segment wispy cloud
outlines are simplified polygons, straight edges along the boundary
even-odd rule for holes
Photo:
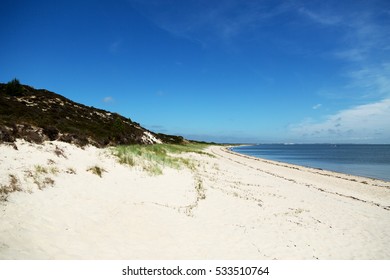
[[[323,11],[320,13],[312,11],[307,8],[303,7],[302,7],[298,9],[298,12],[312,20],[320,24],[327,25],[335,25],[340,23],[341,21],[341,17],[333,14],[327,14]]]
[[[348,49],[338,50],[334,52],[334,56],[339,58],[351,61],[361,61],[365,59],[367,55],[367,50],[360,48],[353,47]]]
[[[390,63],[384,63],[376,67],[369,67],[351,71],[348,75],[350,81],[345,90],[358,92],[359,101],[380,99],[376,101],[367,102],[366,104],[353,106],[347,109],[339,111],[325,117],[321,120],[308,119],[290,127],[290,132],[297,138],[303,141],[320,142],[338,142],[342,141],[347,142],[357,142],[390,143],[390,127],[389,123],[390,117]],[[317,104],[311,108],[318,109],[321,104]]]
[[[113,42],[109,45],[109,52],[113,54],[117,53],[119,50],[122,43],[122,41],[121,40],[117,40]]]
[[[312,109],[315,110],[319,109],[322,105],[323,104],[317,104],[313,106]]]
[[[349,108],[324,117],[322,120],[314,120],[310,118],[290,127],[290,132],[297,138],[303,141],[320,142],[343,142],[357,142],[390,143],[390,127],[389,123],[390,117],[390,63],[385,63],[375,68],[371,67],[363,68],[348,73],[350,81],[345,90],[357,92],[360,102],[377,99],[377,101],[366,101],[366,104],[352,106]],[[321,104],[317,104],[311,108],[318,109]]]
[[[363,66],[360,68],[355,70],[351,70],[347,75],[350,80],[348,87],[358,89],[364,94],[363,97],[377,97],[381,98],[386,97],[390,97],[390,61],[387,63],[376,64],[375,66]]]
[[[158,27],[176,36],[187,39],[205,46],[216,41],[224,43],[229,43],[244,37],[247,42],[257,36],[262,36],[262,31],[279,30],[271,27],[281,24],[279,20],[284,16],[282,23],[284,29],[280,36],[273,35],[271,39],[282,45],[281,49],[285,52],[294,52],[299,55],[306,55],[311,52],[316,56],[326,57],[333,64],[337,64],[339,71],[336,84],[318,90],[329,93],[343,100],[346,109],[338,111],[319,120],[304,121],[291,127],[291,131],[296,135],[314,139],[345,139],[352,142],[352,138],[378,137],[390,139],[389,125],[384,120],[389,119],[390,81],[390,42],[389,9],[385,10],[371,1],[303,1],[299,0],[283,1],[241,1],[237,0],[215,1],[204,0],[192,1],[129,0],[136,9]],[[307,43],[306,37],[285,36],[287,32],[303,26],[301,34],[306,34],[306,29],[324,31],[323,42],[330,44],[325,46]],[[329,107],[325,100],[321,100],[321,104],[311,106],[316,115],[326,110],[317,110],[323,107]],[[313,110],[307,114],[314,114]]]
[[[380,5],[375,5],[374,2],[366,1],[345,2],[340,5],[337,1],[330,1],[323,4],[319,2],[314,1],[315,5],[310,2],[302,2],[297,10],[299,14],[317,24],[323,25],[325,27],[332,28],[340,34],[342,34],[340,38],[334,38],[339,41],[340,45],[333,53],[334,57],[352,62],[359,62],[367,59],[371,59],[374,55],[378,58],[385,52],[389,51],[390,31],[388,21],[382,20],[389,17],[389,5],[386,9]]]
[[[315,23],[337,31],[339,35],[339,41],[331,51],[332,57],[344,65],[339,74],[344,80],[344,85],[338,88],[322,89],[323,92],[332,92],[332,96],[345,99],[346,103],[352,104],[348,108],[324,117],[320,120],[314,120],[310,118],[290,127],[292,132],[296,137],[310,141],[341,141],[390,142],[390,126],[388,121],[390,117],[390,49],[390,30],[388,22],[381,21],[381,15],[384,16],[383,10],[369,2],[359,1],[348,9],[333,9],[333,15],[327,5],[325,10],[320,4],[311,9],[303,5],[299,10],[300,14]],[[352,105],[358,103],[361,105]]]
[[[147,124],[144,126],[151,130],[158,133],[168,133],[168,131],[165,127],[165,126],[157,124],[153,124],[149,125]]]
[[[237,0],[217,1],[202,0],[192,1],[172,1],[161,1],[129,0],[137,10],[152,22],[158,27],[176,36],[184,38],[205,45],[211,42],[216,41],[229,42],[238,36],[255,30],[264,21],[286,11],[288,6],[284,3],[278,4],[271,7],[263,1],[241,1]]]
[[[291,132],[295,137],[304,141],[333,142],[376,142],[381,143],[390,141],[390,127],[389,123],[390,117],[390,99],[385,99],[374,103],[357,106],[349,109],[343,110],[328,116],[322,121],[317,122],[312,120],[307,120],[297,125],[291,126]]]
[[[108,96],[104,98],[103,101],[105,103],[112,103],[114,101],[113,97],[109,96]]]

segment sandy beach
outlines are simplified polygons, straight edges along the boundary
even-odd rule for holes
[[[83,149],[69,144],[55,141],[37,145],[18,140],[15,147],[5,144],[0,144],[0,185],[4,191],[0,204],[0,259],[253,259],[390,259],[390,182],[308,168],[244,156],[232,152],[225,147],[211,146],[205,151],[211,155],[191,153],[180,155],[193,161],[196,168],[192,170],[185,168],[180,169],[164,168],[162,175],[152,176],[140,168],[120,164],[108,149],[100,149],[90,146]],[[101,176],[92,170],[97,166],[101,169]]]

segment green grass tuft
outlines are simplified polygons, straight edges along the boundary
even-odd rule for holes
[[[118,157],[120,163],[132,166],[140,166],[151,175],[161,175],[164,167],[168,167],[178,169],[186,167],[192,170],[195,169],[195,164],[190,160],[177,156],[182,153],[192,153],[205,154],[211,156],[213,156],[203,151],[208,145],[202,144],[194,144],[192,143],[183,145],[175,144],[159,144],[144,146],[146,145],[135,145],[119,146],[112,148],[113,154]]]
[[[103,172],[108,172],[103,168],[100,167],[96,165],[92,167],[91,167],[88,169],[86,170],[92,172],[94,174],[100,176],[98,177],[102,177]]]

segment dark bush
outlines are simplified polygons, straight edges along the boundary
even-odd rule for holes
[[[24,90],[23,86],[21,85],[19,80],[15,78],[6,84],[6,93],[9,95],[13,95],[18,96],[23,94]]]
[[[10,132],[11,131],[9,131],[4,128],[0,128],[0,143],[3,142],[13,142],[15,141],[15,137],[12,136]]]
[[[26,131],[23,135],[23,137],[26,141],[35,143],[39,144],[43,143],[44,139],[43,139],[42,135],[40,135],[37,131],[29,130],[31,131]]]
[[[62,135],[59,139],[60,141],[68,143],[72,143],[72,139],[73,139],[71,135],[67,134]]]
[[[125,129],[125,123],[118,117],[116,117],[114,122],[113,124],[113,128],[115,132],[119,133],[123,133]]]
[[[49,140],[53,141],[57,139],[59,134],[59,130],[57,128],[49,126],[50,127],[45,127],[43,128],[43,132],[49,139]]]

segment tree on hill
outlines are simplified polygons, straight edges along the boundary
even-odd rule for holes
[[[9,95],[13,95],[18,96],[23,94],[24,90],[24,89],[19,80],[15,78],[14,79],[7,83],[6,86],[6,93]]]

